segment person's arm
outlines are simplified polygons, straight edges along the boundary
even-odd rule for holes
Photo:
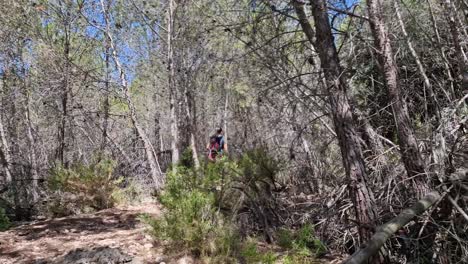
[[[223,138],[223,153],[224,151],[227,155],[228,153],[228,148],[227,143],[224,137]]]

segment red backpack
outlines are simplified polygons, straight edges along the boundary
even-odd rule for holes
[[[212,161],[215,161],[218,154],[218,153],[220,146],[218,141],[216,137],[217,136],[211,136],[210,139],[208,154],[208,159]]]

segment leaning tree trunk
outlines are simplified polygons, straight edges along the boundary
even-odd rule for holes
[[[398,70],[395,62],[388,31],[384,22],[382,15],[382,8],[380,0],[367,0],[368,11],[369,15],[369,21],[376,48],[376,53],[383,76],[390,100],[389,104],[392,106],[397,129],[397,133],[402,159],[409,177],[414,178],[415,182],[415,186],[419,199],[427,192],[428,184],[425,173],[425,167],[423,159],[418,147],[416,139],[409,115],[407,105],[402,95],[399,83]]]
[[[358,251],[343,263],[345,264],[366,264],[370,258],[378,253],[380,249],[385,243],[389,239],[399,230],[416,217],[419,216],[441,199],[441,195],[436,191],[433,192],[429,193],[422,199],[417,202],[412,206],[404,210],[396,217],[381,226],[379,226],[369,242],[366,246]]]
[[[302,28],[308,39],[318,52],[320,59],[322,69],[324,73],[328,90],[329,103],[331,107],[332,116],[337,136],[348,181],[350,194],[354,207],[359,233],[359,240],[362,244],[371,237],[372,233],[369,227],[373,227],[377,218],[377,214],[374,210],[373,204],[374,198],[372,193],[367,184],[367,177],[363,157],[361,150],[353,116],[347,93],[347,81],[343,73],[334,41],[327,11],[326,0],[319,0],[315,1],[311,1],[312,9],[312,13],[315,21],[316,39],[314,42],[314,33],[305,13],[303,3],[296,1],[292,1],[297,14]]]

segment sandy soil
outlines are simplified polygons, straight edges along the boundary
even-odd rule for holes
[[[156,263],[159,253],[153,246],[151,237],[145,234],[145,227],[138,219],[138,215],[146,212],[157,217],[160,213],[160,208],[155,203],[146,203],[142,205],[108,209],[92,214],[87,214],[41,221],[37,221],[16,227],[4,232],[0,232],[0,264],[22,264],[51,262],[73,250],[107,246],[111,248],[117,248],[122,252],[132,256],[144,263]]]

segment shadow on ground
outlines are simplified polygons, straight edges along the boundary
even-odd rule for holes
[[[97,263],[132,263],[135,257],[146,259],[153,259],[155,255],[151,238],[145,232],[145,226],[137,219],[140,214],[147,213],[154,215],[159,215],[159,208],[157,204],[149,203],[144,205],[132,206],[121,209],[114,208],[91,214],[81,215],[34,222],[16,227],[6,232],[0,232],[0,264],[9,264],[50,263],[74,263],[65,261],[65,257],[69,259],[82,256],[91,258],[94,254],[98,258],[115,257],[118,261],[111,262],[93,262]],[[124,262],[120,262],[119,257]]]
[[[61,236],[70,233],[75,233],[98,234],[104,232],[111,232],[115,229],[124,230],[134,229],[137,222],[138,213],[132,213],[124,210],[118,212],[108,211],[104,211],[94,215],[79,216],[59,218],[55,219],[37,222],[26,226],[18,227],[12,230],[16,235],[25,237],[26,240],[35,240],[45,236],[49,237]]]

